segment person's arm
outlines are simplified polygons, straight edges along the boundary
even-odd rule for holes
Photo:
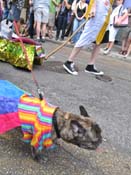
[[[131,14],[131,9],[128,9],[128,15],[130,18]]]
[[[78,14],[77,16],[77,11],[79,4],[80,3],[77,3],[75,9],[74,8],[74,13],[76,18],[79,19]]]
[[[72,4],[68,3],[68,0],[64,0],[66,8],[69,9],[71,9],[71,5]]]
[[[118,18],[117,23],[117,24],[121,24],[122,21],[126,19],[128,15],[128,11],[126,10],[124,10],[123,14]]]
[[[0,0],[1,6],[2,11],[4,11],[5,3],[3,0]]]
[[[84,18],[87,12],[88,8],[88,4],[87,3],[85,12],[81,18],[82,20]]]
[[[59,2],[55,1],[57,0],[52,0],[52,1],[55,6],[59,6]]]

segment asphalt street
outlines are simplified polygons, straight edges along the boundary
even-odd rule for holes
[[[102,54],[98,55],[98,60],[95,66],[113,79],[109,82],[100,81],[93,75],[83,72],[86,66],[90,56],[90,51],[83,50],[77,57],[75,62],[79,72],[78,76],[73,76],[66,73],[62,66],[68,57],[72,49],[71,47],[65,47],[52,56],[40,66],[34,65],[33,69],[42,91],[43,91],[46,99],[54,105],[59,106],[62,110],[72,112],[78,114],[79,112],[79,105],[84,105],[92,118],[98,122],[102,129],[103,141],[98,151],[88,151],[66,143],[64,141],[60,141],[61,146],[58,146],[57,150],[49,151],[43,151],[43,163],[38,163],[33,161],[30,154],[30,150],[28,145],[22,142],[16,130],[0,136],[0,175],[76,175],[131,175],[131,59],[120,58],[116,53],[117,49],[115,46],[113,51],[110,55],[106,56]],[[37,91],[30,72],[16,68],[7,63],[0,62],[0,79],[5,79],[10,81],[25,90],[37,96]],[[50,41],[46,41],[43,45],[46,51],[46,54],[59,45]]]

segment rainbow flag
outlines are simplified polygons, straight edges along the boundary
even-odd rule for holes
[[[56,107],[48,103],[45,99],[41,101],[38,97],[34,97],[30,94],[19,88],[10,82],[5,80],[0,80],[0,134],[2,134],[16,127],[21,126],[21,127],[23,134],[23,141],[29,143],[38,150],[42,150],[44,146],[46,149],[50,148],[54,148],[55,146],[53,143],[51,136],[52,134],[52,118],[54,113],[56,109]]]
[[[20,123],[18,115],[18,103],[21,96],[22,95],[26,92],[25,91],[19,88],[10,82],[6,80],[0,80],[0,134],[2,134],[16,127],[20,126]]]

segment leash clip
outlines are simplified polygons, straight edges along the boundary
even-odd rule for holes
[[[44,100],[43,99],[44,94],[43,91],[39,90],[41,89],[39,87],[37,90],[40,100]]]

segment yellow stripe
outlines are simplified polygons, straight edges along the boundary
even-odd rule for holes
[[[53,114],[56,108],[57,107],[50,106],[46,103],[44,102],[46,101],[42,101],[41,104],[42,109],[45,109],[43,111],[46,113]]]
[[[26,103],[31,102],[35,104],[40,104],[40,102],[39,98],[35,97],[31,97],[25,94],[21,97],[21,103],[23,101],[24,102],[28,102]]]
[[[102,27],[97,36],[96,40],[96,44],[98,44],[98,46],[101,42],[103,38],[108,25],[110,19],[110,15],[112,11],[112,7],[110,8],[109,9],[108,14],[104,23]],[[111,7],[113,4],[114,0],[110,0]]]
[[[19,117],[21,120],[30,121],[28,122],[33,122],[33,124],[36,120],[36,115],[34,114],[35,115],[31,114],[29,114],[25,113],[27,114],[20,112],[19,113]]]
[[[85,16],[86,18],[87,21],[89,17],[89,15],[94,4],[95,0],[90,0],[90,2],[88,6],[88,9]]]

